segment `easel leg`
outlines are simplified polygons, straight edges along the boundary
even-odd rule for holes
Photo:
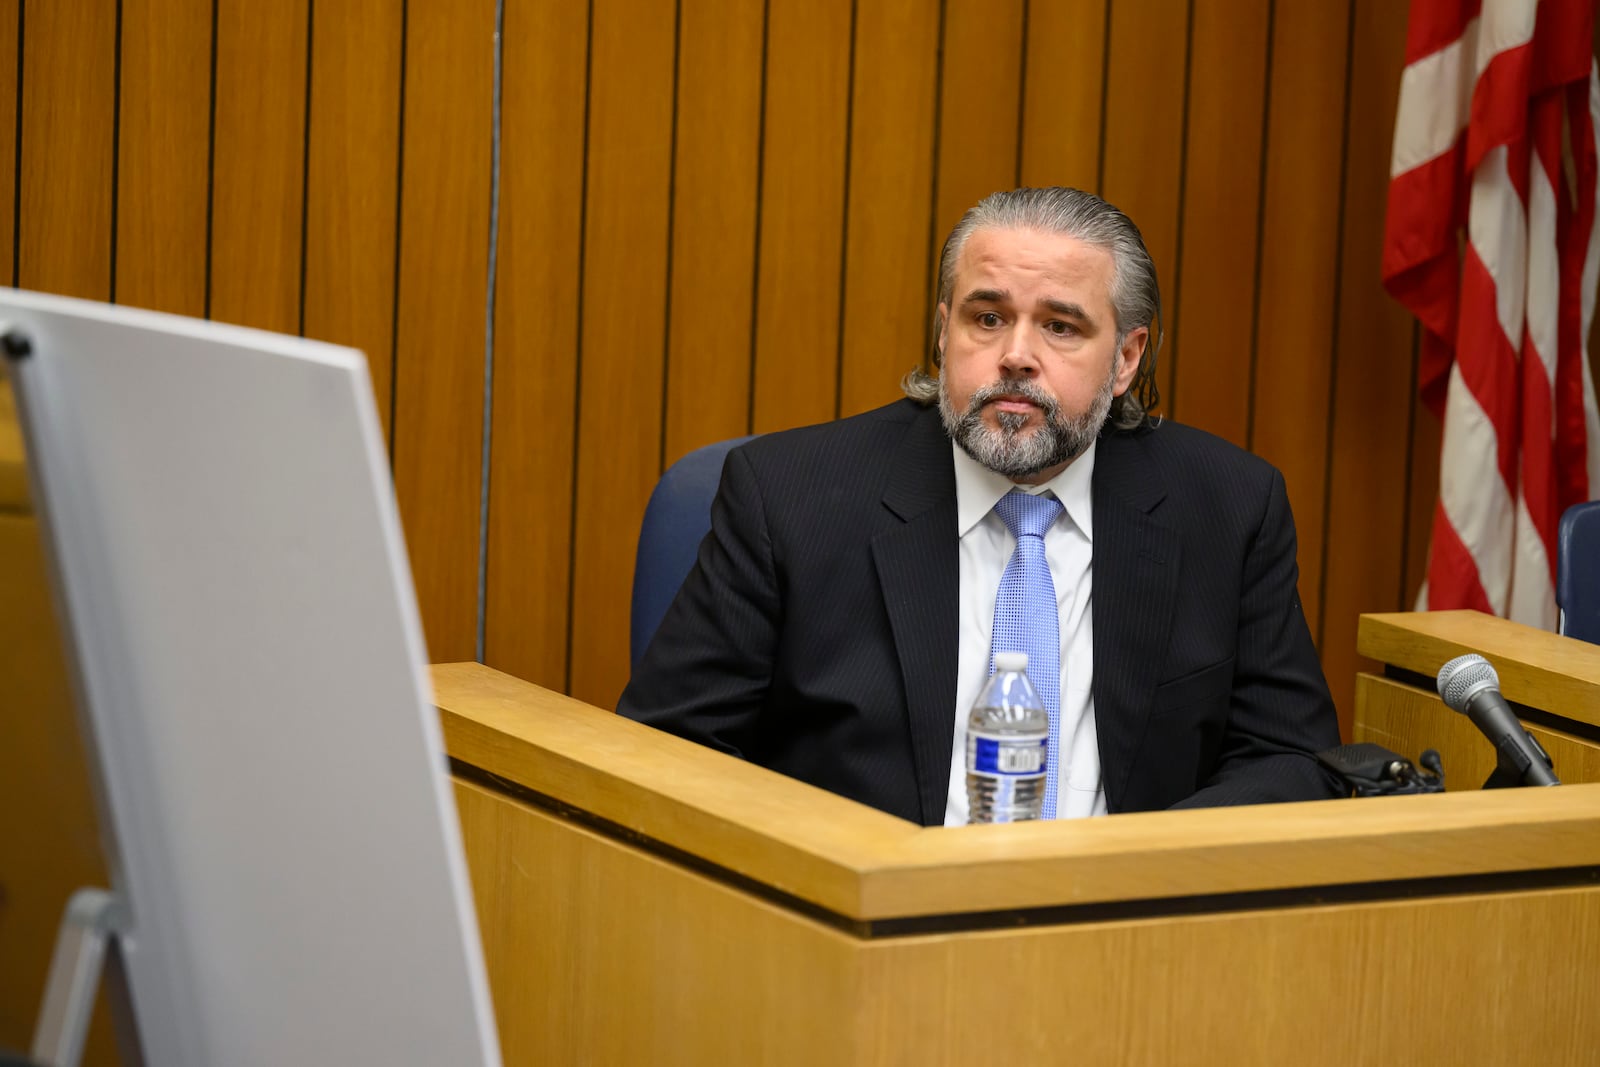
[[[108,943],[119,927],[121,916],[116,897],[106,890],[80,888],[69,901],[63,917],[30,1054],[41,1067],[78,1067],[92,1014]]]

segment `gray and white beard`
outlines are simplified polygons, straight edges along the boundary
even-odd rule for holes
[[[1060,404],[1030,380],[997,381],[974,392],[964,412],[956,412],[950,400],[944,376],[940,376],[939,409],[944,429],[965,452],[983,466],[1014,480],[1033,476],[1046,469],[1071,461],[1086,451],[1107,419],[1114,394],[1116,359],[1112,360],[1111,372],[1084,411],[1077,416],[1063,416]],[[998,428],[991,428],[981,420],[984,405],[1002,396],[1023,397],[1039,407],[1046,424],[1028,432],[1028,413],[997,412]]]

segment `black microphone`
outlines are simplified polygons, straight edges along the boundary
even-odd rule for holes
[[[1471,653],[1454,658],[1442,666],[1437,677],[1437,689],[1447,707],[1466,715],[1495,747],[1501,768],[1515,775],[1521,785],[1551,786],[1560,784],[1548,763],[1548,758],[1518,720],[1499,691],[1499,679],[1492,666],[1482,656]]]

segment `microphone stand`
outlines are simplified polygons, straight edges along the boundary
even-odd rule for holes
[[[1519,768],[1502,750],[1498,755],[1496,767],[1484,782],[1482,789],[1529,787],[1543,784],[1529,781],[1525,770]],[[1523,732],[1545,766],[1553,773],[1553,760],[1531,732],[1524,729]]]

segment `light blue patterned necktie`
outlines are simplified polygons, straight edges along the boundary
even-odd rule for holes
[[[1017,546],[1004,571],[996,600],[989,672],[994,673],[994,651],[1021,651],[1028,654],[1028,676],[1046,709],[1049,725],[1046,778],[1041,817],[1051,819],[1056,815],[1059,771],[1060,711],[1060,643],[1057,599],[1045,551],[1044,535],[1064,510],[1060,501],[1050,496],[1036,496],[1012,489],[993,508],[1017,540]]]

